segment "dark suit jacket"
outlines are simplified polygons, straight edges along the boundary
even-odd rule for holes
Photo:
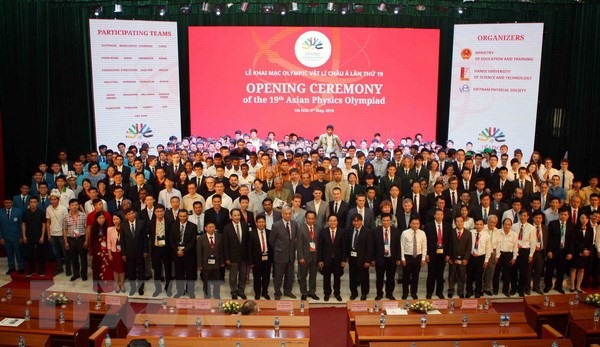
[[[492,183],[499,179],[499,166],[498,166],[493,170],[492,171],[490,167],[486,168],[483,168],[480,172],[480,177],[482,177],[486,179],[486,188],[490,188],[491,190],[492,184]]]
[[[346,220],[349,209],[349,204],[346,202],[342,200],[343,201],[340,201],[337,214],[335,213],[334,212],[334,201],[331,201],[328,203],[329,207],[328,214],[327,216],[325,226],[324,224],[323,229],[327,229],[327,221],[331,215],[336,215],[338,220],[338,228],[345,230],[346,225]]]
[[[184,234],[182,246],[183,246],[184,257],[192,255],[195,257],[196,255],[196,241],[197,233],[196,226],[193,222],[187,221],[184,230]],[[171,224],[170,229],[170,245],[175,258],[181,241],[180,232],[180,224],[178,221]]]
[[[406,224],[406,220],[404,210],[400,208],[396,216],[398,224],[398,228],[401,232],[405,230],[410,228],[410,226]],[[419,217],[420,220],[421,218],[417,212],[413,211],[411,211],[409,221],[414,217]]]
[[[205,225],[209,222],[215,223],[216,227],[216,232],[222,235],[224,226],[231,222],[230,217],[229,210],[225,208],[220,208],[218,215],[214,208],[210,208],[205,211],[205,217],[204,221]]]
[[[379,188],[381,192],[383,198],[385,198],[389,199],[390,197],[390,189],[392,185],[397,185],[400,189],[400,193],[402,196],[403,190],[403,189],[402,185],[403,181],[399,173],[400,172],[397,172],[392,181],[387,174],[385,176],[381,177],[379,184]]]
[[[250,231],[250,238],[251,236],[250,245],[250,255],[248,259],[250,265],[259,264],[262,260],[262,256],[261,245],[262,241],[258,233],[258,230],[255,228]],[[269,229],[265,229],[265,234],[266,234],[264,242],[266,243],[267,253],[269,257],[269,261],[272,261],[273,254],[271,246],[269,244],[269,236],[271,232]]]
[[[154,220],[156,218],[153,212],[151,218],[148,214],[148,210],[147,208],[143,208],[138,215],[139,218],[146,221]]]
[[[127,194],[127,199],[131,200],[133,204],[135,201],[139,201],[139,192],[137,186],[134,185],[129,188]],[[153,191],[151,186],[149,184],[145,184],[141,187],[144,189],[148,192],[148,195],[152,195]]]
[[[282,219],[281,214],[281,212],[274,210],[272,211],[273,215],[273,223],[274,223],[281,220]],[[264,211],[262,212],[257,213],[256,217],[257,219],[260,215],[261,216],[265,217],[265,213]]]
[[[416,206],[413,201],[413,210],[419,214],[421,221],[422,224],[424,224],[426,215],[429,208],[428,202],[426,196],[422,194],[419,194],[418,198],[419,200],[418,205],[419,207],[417,211]],[[411,194],[406,197],[412,200],[413,200],[414,195],[415,194],[411,192]]]
[[[455,204],[452,203],[452,195],[449,189],[445,189],[442,193],[442,195],[446,201],[446,207],[451,207]],[[456,194],[456,203],[459,203],[460,201],[460,190],[457,189]]]
[[[321,230],[316,224],[313,226],[314,236],[314,241],[310,237],[310,233],[309,228],[306,223],[304,223],[299,225],[298,232],[296,247],[298,259],[304,259],[307,264],[318,261],[316,249],[318,247],[315,247],[315,251],[311,252],[310,249],[310,243],[315,242],[315,246],[317,245],[320,239],[319,236]]]
[[[430,209],[436,206],[435,199],[436,201],[436,197],[435,192],[432,192],[427,195],[427,205],[429,209]],[[441,197],[442,196],[446,202],[446,206],[449,206],[449,200],[447,200],[442,191]]]
[[[444,222],[449,223],[451,224],[453,219],[453,214],[452,209],[448,207],[444,209]],[[428,210],[425,220],[426,223],[432,222],[434,219],[435,209],[437,208],[433,207]]]
[[[241,217],[242,216],[241,218],[243,222],[247,223],[251,231],[256,229],[255,218],[253,212],[249,211],[246,211],[247,217],[247,221],[244,217],[242,213]]]
[[[226,224],[223,230],[223,253],[225,261],[230,261],[234,263],[248,262],[251,249],[251,238],[248,224],[244,222],[240,222],[240,230],[242,237],[242,242],[240,243],[235,229],[233,223]]]
[[[413,169],[409,169],[407,174],[405,173],[404,168],[399,168],[397,172],[396,176],[400,176],[401,182],[401,194],[403,197],[406,196],[411,193],[411,186],[414,181],[416,181],[417,178]]]
[[[553,220],[548,225],[548,241],[547,252],[553,252],[556,257],[560,250],[561,233],[560,230],[560,220]],[[573,237],[575,233],[575,225],[568,221],[567,220],[565,227],[565,243],[564,248],[568,253],[571,249],[571,244]],[[564,259],[558,260],[563,261]]]
[[[417,170],[416,166],[412,168],[413,177],[418,181],[419,179],[423,178],[428,180],[429,178],[429,170],[424,166],[422,166],[420,170],[417,173],[416,169]]]
[[[222,235],[215,233],[214,236],[214,247],[212,248],[210,247],[210,243],[208,235],[204,234],[198,238],[197,243],[197,259],[198,267],[203,269],[210,270],[216,270],[221,268],[224,263],[223,252],[223,246]],[[215,259],[215,264],[208,264],[208,259]]]
[[[351,254],[352,250],[357,252],[357,257],[356,257],[358,264],[370,263],[373,259],[374,253],[374,239],[373,234],[370,228],[363,226],[359,231],[355,241],[355,247],[353,247],[353,242],[354,228],[350,228],[347,230],[346,239],[347,243],[346,248],[346,259],[352,259]]]
[[[512,196],[514,189],[514,185],[512,181],[506,180],[504,186],[500,190],[500,179],[498,178],[497,180],[493,181],[490,188],[493,192],[498,190],[502,191],[503,195],[502,202],[506,202],[510,201],[511,198],[512,200]]]
[[[366,162],[364,166],[363,164],[363,171],[359,170],[360,167],[359,164],[356,164],[351,167],[356,170],[358,174],[358,181],[360,184],[364,184],[364,180],[365,172],[364,167],[366,164]]]
[[[471,209],[469,213],[469,216],[473,218],[474,220],[483,219],[483,209],[480,205]],[[502,221],[500,220],[502,216],[502,215],[499,210],[497,210],[491,206],[488,209],[488,217],[493,214],[497,216],[499,220],[499,224],[501,225]]]
[[[273,250],[274,255],[273,259],[275,263],[286,263],[295,261],[296,248],[296,240],[298,233],[298,223],[292,219],[288,222],[290,226],[291,238],[285,227],[284,220],[278,220],[280,221],[274,222],[269,237],[269,242]]]
[[[122,254],[128,258],[135,258],[142,257],[144,253],[148,253],[148,230],[146,221],[139,219],[135,219],[135,229],[132,234],[129,221],[123,220],[121,227],[121,248]]]
[[[157,221],[155,217],[153,220],[148,223],[148,235],[149,249],[151,249],[154,244],[156,237],[156,227]],[[170,256],[171,252],[170,233],[170,229],[166,219],[163,219],[165,224],[165,246],[162,251],[166,251]],[[163,255],[164,257],[164,252]]]
[[[475,180],[472,174],[471,177],[469,181],[468,182],[468,191],[471,192],[475,190],[476,190],[475,184]],[[459,180],[458,191],[462,193],[463,192],[466,190],[465,187],[465,183],[463,178],[460,178]]]
[[[577,225],[574,232],[573,236],[573,240],[571,243],[571,249],[570,253],[577,257],[585,250],[589,250],[591,252],[591,256],[595,256],[596,251],[594,245],[594,233],[592,228],[588,226],[584,237],[581,226]]]
[[[338,226],[335,233],[335,239],[332,241],[330,228],[324,228],[319,234],[319,242],[317,242],[317,257],[319,262],[324,262],[325,264],[329,264],[329,262],[341,263],[342,261],[346,261],[345,242],[345,231]]]
[[[546,210],[546,209],[550,208],[550,200],[552,197],[553,196],[549,193],[546,194],[546,199],[545,204],[546,205],[542,206],[542,210]],[[541,193],[539,192],[537,192],[532,195],[532,199],[531,200],[534,198],[539,198],[541,202]]]
[[[374,252],[374,258],[377,266],[383,266],[385,261],[384,252],[384,242],[383,227],[380,226],[372,230],[373,235],[375,247]],[[391,260],[395,262],[400,259],[400,239],[401,231],[393,226],[390,229],[390,250]]]
[[[450,246],[448,254],[452,260],[469,260],[471,256],[472,248],[472,234],[469,230],[463,229],[462,235],[459,241],[457,231],[454,227],[450,232],[450,236],[449,238],[450,242]]]
[[[366,194],[364,187],[358,184],[355,184],[354,187],[354,191],[353,193],[349,187],[349,191],[351,191],[351,192],[349,200],[349,204],[351,208],[356,206],[356,195],[360,193]]]
[[[368,207],[364,207],[364,211],[363,226],[370,230],[374,228],[375,226],[375,216],[372,210],[371,211]],[[353,230],[352,221],[352,217],[353,219],[354,215],[358,214],[358,209],[355,207],[348,211],[346,220],[345,224],[346,226],[346,230]]]
[[[436,255],[437,249],[437,230],[435,221],[425,224],[424,230],[427,238],[427,244],[428,256],[432,259]],[[450,239],[452,231],[452,226],[448,223],[442,222],[442,237],[443,249],[444,255],[448,255],[450,250]]]
[[[541,229],[542,237],[542,241],[541,248],[546,251],[547,251],[548,247],[548,226],[542,222]],[[536,232],[537,232],[537,228],[532,222],[531,224],[536,228]],[[539,242],[539,237],[538,240]]]

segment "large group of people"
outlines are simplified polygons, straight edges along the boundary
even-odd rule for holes
[[[502,293],[507,296],[570,290],[582,293],[586,287],[598,287],[600,256],[600,189],[597,176],[591,173],[588,186],[569,170],[568,159],[561,160],[559,168],[535,151],[527,162],[518,148],[510,155],[508,146],[474,152],[470,143],[456,150],[451,140],[443,147],[433,141],[425,142],[420,134],[397,141],[383,141],[377,133],[371,142],[341,141],[330,124],[325,133],[310,140],[291,134],[277,142],[273,133],[260,140],[255,129],[246,134],[236,131],[234,137],[169,139],[166,145],[154,148],[119,145],[115,151],[103,145],[71,161],[64,150],[59,152],[55,161],[40,164],[14,197],[6,197],[0,213],[0,241],[8,256],[8,274],[16,271],[29,275],[46,276],[47,260],[56,262],[55,277],[64,273],[73,281],[88,279],[88,255],[91,259],[93,290],[127,292],[127,279],[130,295],[144,295],[144,283],[152,278],[155,290],[152,295],[195,296],[196,283],[201,281],[204,298],[219,298],[227,282],[231,297],[245,299],[251,290],[256,298],[293,298],[295,282],[302,298],[318,300],[317,275],[323,276],[323,299],[341,301],[341,278],[347,270],[350,299],[366,300],[371,293],[369,272],[375,268],[375,299],[394,299],[395,287],[401,283],[400,297],[417,299],[420,271],[426,267],[426,297],[478,297]],[[565,274],[568,286],[562,287]]]

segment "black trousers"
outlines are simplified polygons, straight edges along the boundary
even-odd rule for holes
[[[564,249],[558,252],[554,252],[552,258],[546,258],[546,268],[544,278],[545,288],[549,289],[553,287],[552,280],[556,270],[556,280],[554,284],[554,288],[558,289],[562,289],[563,285],[564,275],[567,271],[569,267],[570,262],[566,260],[567,251]]]
[[[256,295],[264,295],[268,294],[268,289],[270,282],[272,263],[269,259],[266,261],[260,261],[257,263],[255,263],[252,269],[253,279],[253,288]]]
[[[513,258],[513,252],[501,252],[500,256],[496,265],[493,277],[493,292],[496,293],[499,291],[499,285],[500,275],[502,275],[502,281],[503,285],[502,292],[507,295],[508,295],[510,291],[510,287],[512,267],[511,262]]]
[[[88,265],[87,254],[87,250],[83,246],[86,238],[82,236],[78,238],[70,237],[67,238],[69,249],[69,257],[70,257],[74,275],[87,276]]]
[[[443,294],[444,282],[444,273],[445,267],[447,262],[445,260],[446,254],[435,254],[430,260],[428,267],[428,271],[426,285],[426,289],[427,295],[432,295],[435,289],[436,294],[440,296]]]
[[[532,288],[535,292],[540,290],[540,282],[542,277],[544,273],[545,259],[545,250],[540,250],[535,252],[533,258],[532,268],[533,274],[533,281]]]
[[[341,266],[341,260],[337,259],[333,259],[324,262],[324,266],[322,270],[323,279],[324,295],[328,296],[332,294],[331,275],[333,275],[333,295],[340,295],[341,283],[341,277],[343,273],[343,269]]]
[[[204,298],[207,299],[211,298],[220,299],[220,287],[224,282],[221,278],[221,269],[203,269],[201,274],[203,283]]]
[[[402,286],[403,290],[403,297],[408,295],[410,284],[410,292],[411,296],[417,296],[419,275],[421,267],[422,255],[418,255],[416,258],[411,255],[405,255],[406,264],[404,267],[403,282]]]
[[[530,248],[520,248],[518,254],[517,261],[513,267],[512,274],[512,291],[518,291],[520,295],[526,291],[530,291],[531,273],[531,264],[529,264],[529,256]]]
[[[162,247],[152,246],[151,253],[151,258],[152,264],[155,289],[158,292],[161,288],[161,277],[163,277],[163,268],[164,270],[165,285],[164,288],[166,290],[170,290],[170,284],[172,276],[172,261],[171,250],[166,246]]]
[[[196,258],[194,254],[185,254],[180,257],[176,255],[173,258],[175,269],[175,277],[177,292],[178,295],[183,295],[183,292],[186,291],[190,297],[195,297],[195,287],[194,285],[197,278],[197,269]]]
[[[47,243],[41,244],[38,242],[40,238],[34,239],[28,239],[28,243],[26,244],[28,257],[28,261],[27,272],[31,273],[35,272],[35,262],[37,262],[39,267],[39,274],[45,274],[46,251]]]
[[[131,291],[141,288],[143,288],[145,275],[145,260],[142,254],[138,256],[132,257],[130,256],[126,257],[126,275],[131,285]]]
[[[481,296],[483,288],[483,277],[484,269],[485,255],[476,256],[471,256],[470,260],[467,266],[467,282],[466,289],[467,295],[475,293],[476,296]],[[475,282],[475,290],[473,293],[473,282]]]
[[[384,258],[384,264],[376,266],[376,284],[377,296],[383,296],[384,277],[385,275],[385,291],[386,295],[392,295],[395,287],[395,282],[394,278],[396,273],[396,264],[392,257]]]
[[[360,285],[361,291],[361,295],[368,295],[370,289],[369,278],[369,269],[364,267],[364,263],[360,263],[356,257],[351,257],[349,260],[349,284],[351,295],[358,296],[358,288]]]

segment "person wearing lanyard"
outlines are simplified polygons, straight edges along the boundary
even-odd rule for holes
[[[427,239],[424,231],[420,229],[420,220],[418,216],[413,216],[410,220],[410,228],[401,233],[401,261],[404,268],[403,292],[402,297],[404,301],[407,298],[409,289],[410,288],[411,297],[416,300],[418,298],[417,294],[418,288],[419,273],[421,268],[425,265],[428,259],[427,254]]]
[[[369,282],[369,268],[373,258],[374,240],[373,235],[369,229],[363,225],[363,216],[357,212],[351,219],[351,227],[348,231],[347,244],[346,248],[347,252],[346,256],[349,267],[349,283],[351,294],[350,300],[355,300],[358,296],[358,290],[359,284],[361,291],[361,300],[365,301],[370,289]]]
[[[374,229],[375,247],[374,260],[374,264],[376,271],[376,290],[377,292],[375,300],[380,300],[383,298],[384,278],[385,276],[385,291],[386,297],[390,300],[395,300],[393,293],[395,285],[394,277],[396,273],[397,261],[399,264],[400,231],[391,225],[392,215],[389,213],[383,213],[381,216],[381,226]]]
[[[155,217],[149,223],[149,230],[150,252],[153,271],[155,290],[152,296],[156,297],[162,292],[161,285],[161,281],[165,281],[164,289],[169,297],[172,295],[171,276],[172,278],[172,254],[170,246],[169,248],[170,240],[168,230],[168,225],[165,218],[165,205],[159,204],[154,207],[154,213]]]
[[[530,292],[531,270],[532,270],[533,256],[535,252],[535,246],[537,242],[536,233],[534,226],[528,223],[529,213],[527,210],[521,210],[518,215],[519,221],[520,222],[513,224],[512,230],[518,235],[518,240],[517,244],[519,248],[517,262],[513,267],[511,289],[511,296],[518,292],[519,296],[523,297],[525,293],[529,296]]]
[[[305,223],[299,225],[297,243],[298,263],[299,267],[298,272],[298,277],[302,301],[309,297],[315,300],[321,299],[316,294],[317,256],[317,242],[321,229],[317,224],[317,214],[314,210],[310,209],[305,213]],[[308,278],[308,289],[307,286],[307,276]]]
[[[107,246],[109,253],[109,260],[113,269],[115,284],[115,293],[125,292],[125,287],[124,283],[125,275],[125,264],[122,257],[121,246],[121,224],[123,220],[120,214],[115,214],[112,218],[114,226],[108,228],[107,235],[108,233]]]
[[[475,222],[475,229],[471,230],[472,236],[472,255],[467,267],[467,276],[466,297],[469,298],[474,295],[476,299],[482,297],[483,287],[482,283],[484,270],[488,265],[491,255],[492,250],[491,239],[488,233],[484,229],[484,223],[483,219],[477,219]],[[475,287],[473,292],[473,282],[475,282]]]
[[[65,245],[65,249],[69,252],[73,269],[73,275],[70,279],[71,283],[81,277],[82,281],[86,281],[88,268],[87,253],[88,241],[89,235],[86,235],[85,227],[86,225],[86,216],[84,212],[79,211],[79,202],[75,199],[71,199],[69,202],[69,213],[64,221],[63,228],[63,236]]]
[[[223,282],[221,279],[221,268],[225,267],[223,256],[222,236],[216,232],[216,224],[212,221],[208,221],[204,226],[204,232],[200,237],[198,243],[197,255],[198,263],[198,268],[201,272],[203,284],[204,298],[209,299],[212,297],[216,299],[220,299],[220,287]],[[174,223],[174,225],[179,225],[179,223]]]
[[[499,287],[500,274],[502,274],[502,279],[503,283],[502,292],[506,297],[510,297],[510,286],[511,272],[518,255],[517,235],[512,229],[513,223],[511,218],[507,218],[503,220],[503,229],[496,234],[497,239],[496,254],[497,263],[493,277],[493,294],[498,295]]]
[[[428,243],[427,247],[428,251],[427,255],[429,259],[428,266],[428,272],[426,284],[426,298],[431,299],[434,289],[438,298],[443,299],[444,273],[446,263],[450,258],[448,253],[450,248],[449,241],[450,235],[452,228],[450,224],[444,222],[444,211],[438,208],[434,214],[434,221],[430,222],[425,225],[425,230],[427,237]]]
[[[252,237],[250,248],[249,264],[252,271],[253,281],[254,279],[253,287],[255,295],[255,299],[259,300],[261,296],[267,300],[271,299],[268,293],[272,263],[272,253],[269,247],[268,242],[270,230],[266,229],[266,219],[264,215],[257,216],[255,223],[256,227],[250,232]],[[299,273],[299,280],[302,284],[302,278],[301,273],[302,269],[300,266]]]
[[[178,215],[178,221],[172,224],[170,232],[170,244],[174,255],[175,275],[177,293],[174,297],[179,298],[187,293],[190,298],[195,298],[195,294],[194,283],[197,277],[196,242],[197,234],[196,225],[188,221],[188,212],[185,210],[179,210]]]
[[[551,221],[548,225],[548,237],[546,267],[544,278],[544,292],[547,293],[553,288],[559,293],[564,294],[563,283],[565,273],[570,267],[570,261],[566,260],[569,249],[570,240],[575,231],[575,225],[570,222],[570,211],[569,207],[562,207],[558,213],[558,220]],[[556,269],[556,280],[553,286],[552,279]]]
[[[533,220],[533,225],[535,229],[537,241],[535,247],[535,252],[533,258],[533,283],[532,287],[533,291],[541,295],[543,293],[540,287],[540,281],[543,274],[545,263],[546,253],[548,245],[548,226],[543,223],[544,215],[543,211],[535,211],[532,216]]]

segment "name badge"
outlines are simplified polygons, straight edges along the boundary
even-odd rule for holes
[[[357,252],[355,251],[351,251],[350,253],[351,257],[357,257]]]
[[[208,264],[210,265],[214,265],[216,264],[216,260],[214,259],[208,259]]]
[[[309,242],[310,251],[313,252],[317,251],[316,250],[316,243],[314,242]]]
[[[443,248],[437,248],[436,250],[436,254],[443,254],[444,251]]]
[[[13,222],[15,222],[19,221],[18,220],[17,216],[16,218],[15,216],[13,220],[15,221]]]
[[[268,255],[262,255],[261,258],[262,261],[267,261],[268,259]]]
[[[157,245],[161,247],[166,245],[165,240],[157,240]]]

